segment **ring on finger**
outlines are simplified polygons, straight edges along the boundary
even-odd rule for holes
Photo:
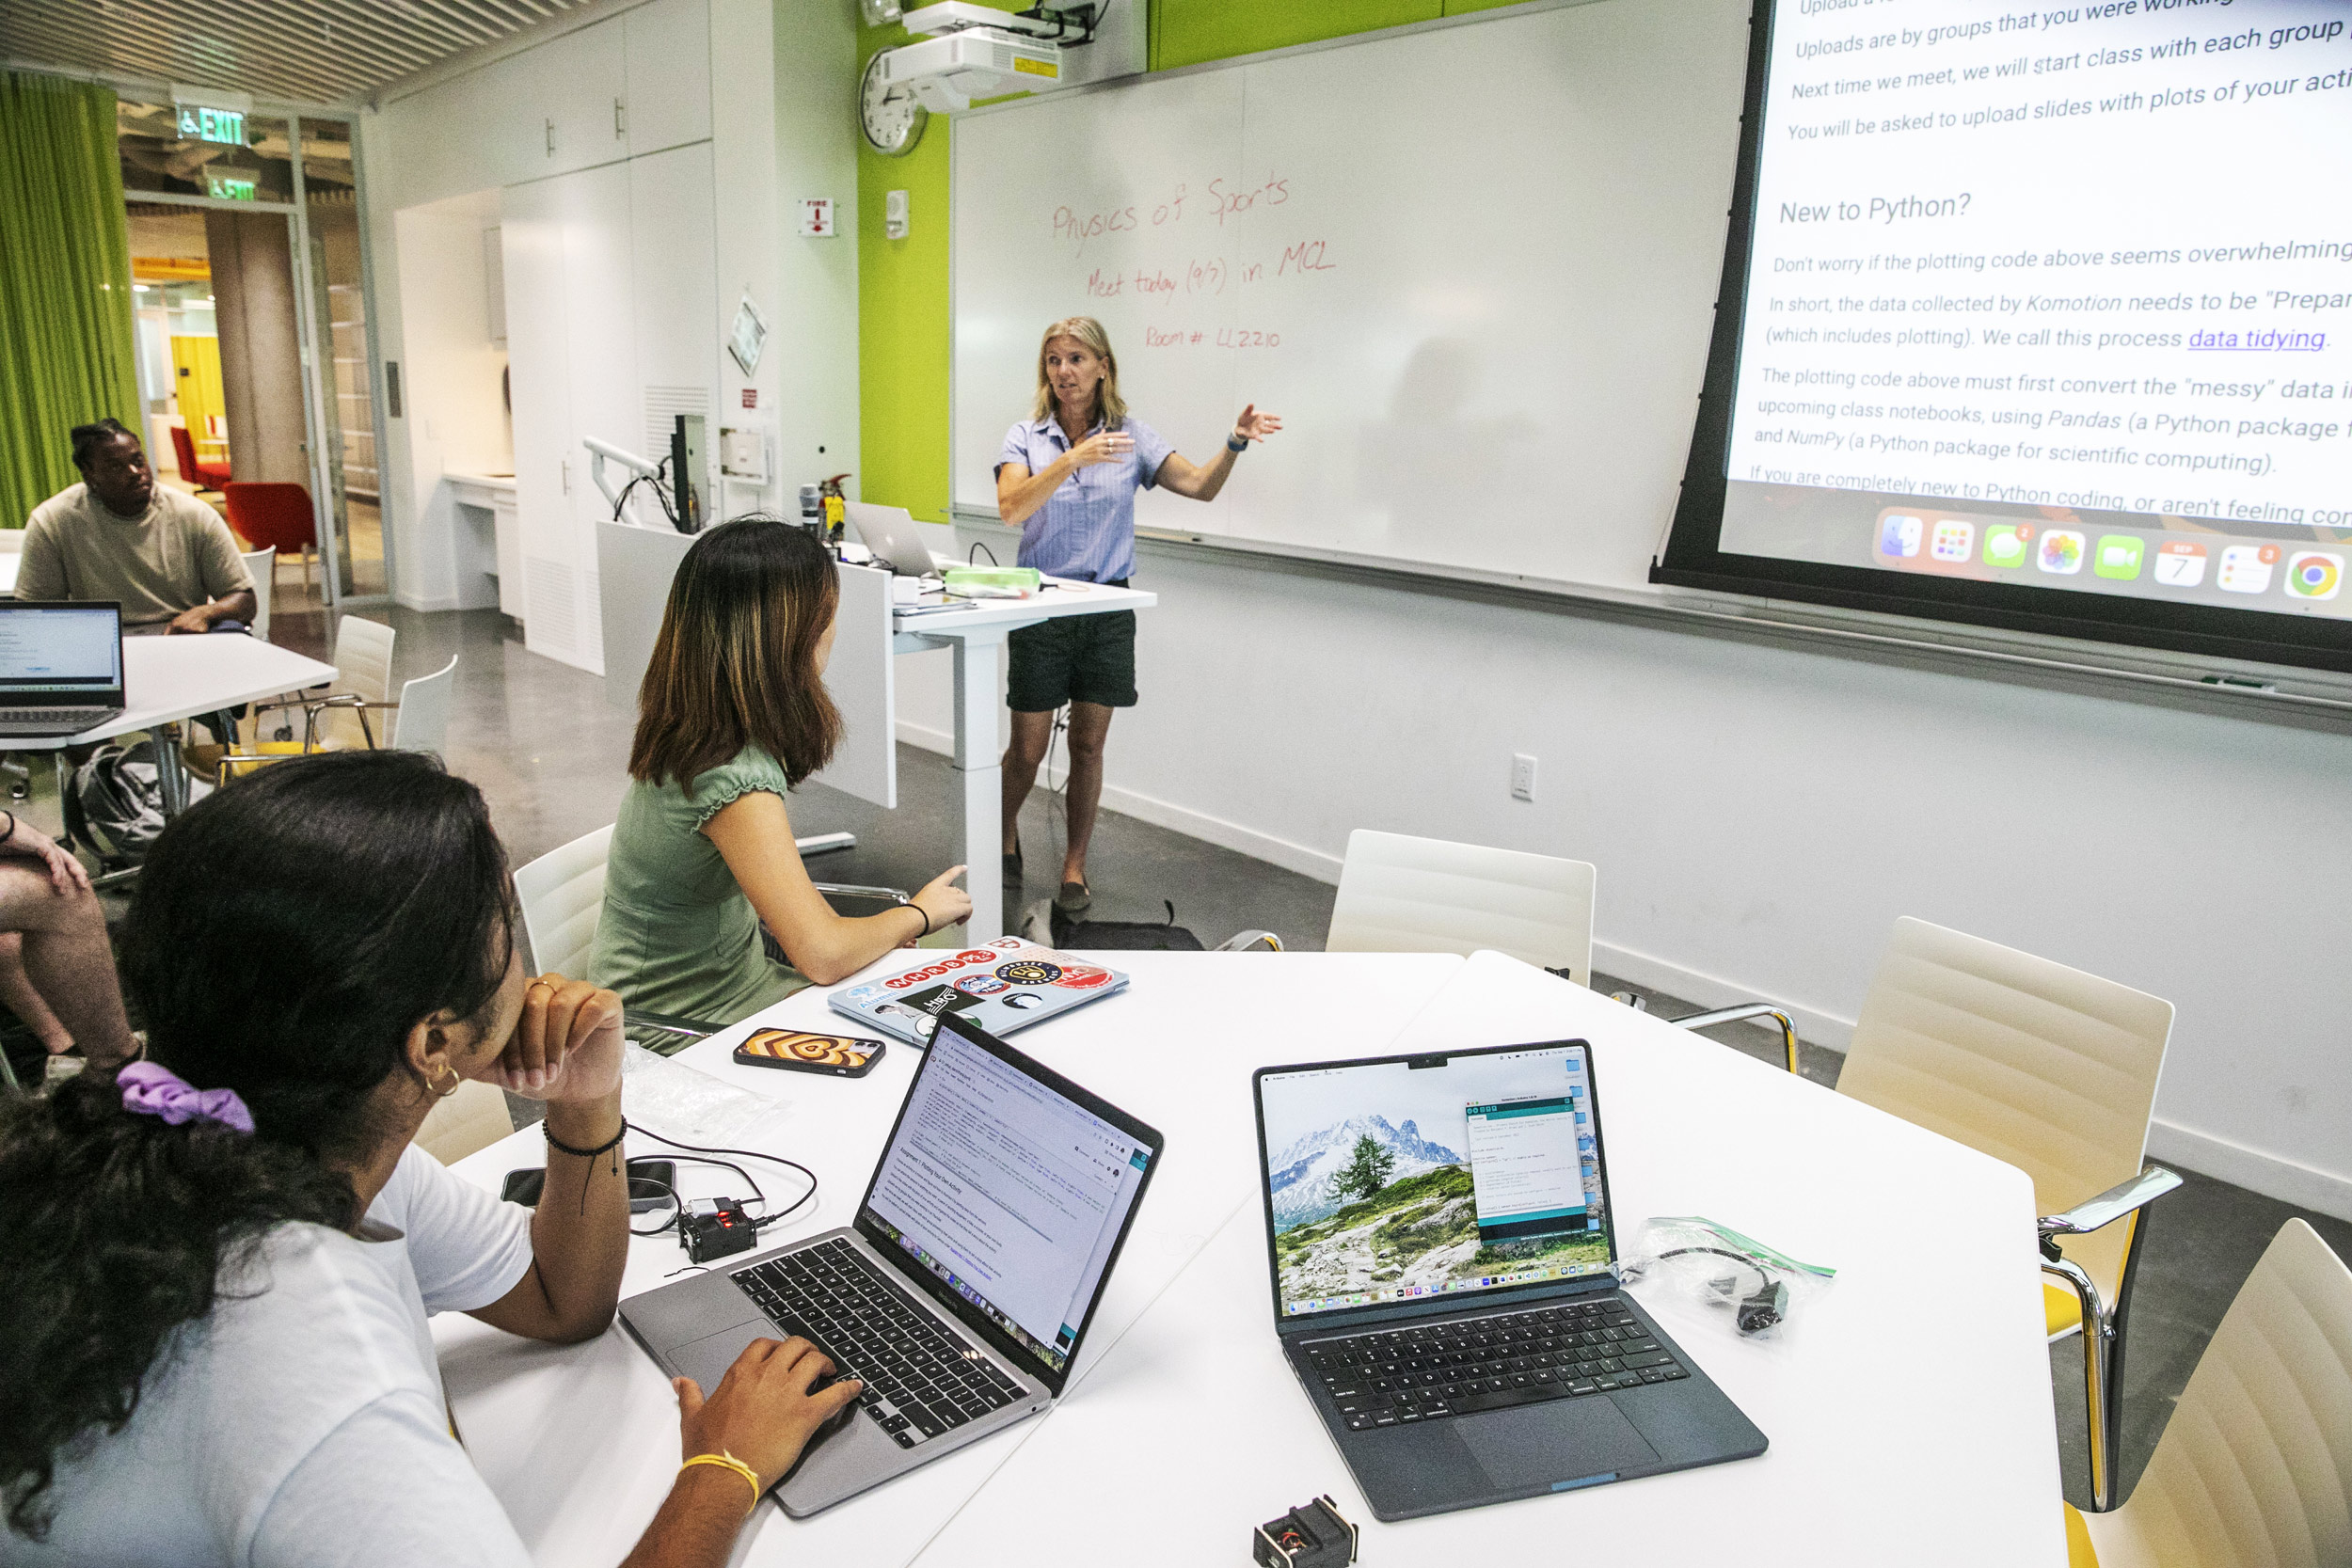
[[[534,990],[545,989],[550,996],[555,994],[557,988],[549,982],[542,978],[533,980],[526,987],[526,997]]]

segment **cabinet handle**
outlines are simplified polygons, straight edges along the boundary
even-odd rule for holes
[[[614,135],[616,139],[623,137],[626,134],[626,113],[625,101],[617,96],[613,102],[613,116]]]
[[[545,119],[545,146],[547,154],[552,156],[555,151],[555,121],[551,117]]]

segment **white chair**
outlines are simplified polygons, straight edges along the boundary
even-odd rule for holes
[[[2131,1497],[2111,1512],[2066,1513],[2071,1562],[2077,1568],[2322,1568],[2352,1562],[2352,1274],[2306,1221],[2291,1218],[2275,1237],[2208,1342]]]
[[[502,1091],[494,1085],[468,1080],[434,1105],[413,1141],[443,1164],[453,1163],[509,1135],[516,1130]]]
[[[340,619],[332,658],[338,672],[331,694],[324,697],[300,697],[264,705],[257,710],[257,738],[260,733],[259,713],[274,710],[301,708],[306,716],[300,751],[315,750],[321,742],[349,744],[348,734],[329,737],[321,734],[322,716],[340,710],[352,710],[358,721],[360,741],[371,750],[377,744],[366,712],[389,708],[389,688],[396,632],[392,627],[347,613]],[[281,743],[293,740],[290,723],[282,726]]]
[[[277,550],[272,546],[259,551],[240,554],[254,585],[257,607],[251,624],[251,635],[262,641],[269,641]]]
[[[1463,954],[1491,948],[1559,974],[1580,985],[1589,985],[1596,868],[1588,863],[1535,854],[1363,830],[1351,832],[1325,948],[1333,952],[1448,952]]]
[[[600,916],[612,826],[608,824],[535,859],[513,874],[534,971],[584,976]]]
[[[1836,1090],[2021,1168],[2033,1181],[2042,1240],[2046,1330],[2053,1340],[2082,1331],[2094,1507],[2110,1508],[2120,1468],[2122,1341],[2144,1205],[2181,1183],[2169,1170],[2142,1167],[2150,1118],[2174,1012],[2170,1003],[2111,981],[1975,937],[1907,917],[1898,921],[1860,1012]]]
[[[438,755],[444,752],[453,697],[454,673],[460,660],[453,655],[448,664],[433,674],[412,679],[403,684],[400,700],[389,725],[387,743],[390,748],[426,752]]]

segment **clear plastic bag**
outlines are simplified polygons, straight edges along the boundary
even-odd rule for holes
[[[1768,1339],[1779,1338],[1799,1308],[1826,1290],[1836,1275],[1834,1269],[1804,1263],[1719,1223],[1701,1216],[1654,1217],[1645,1223],[1634,1250],[1619,1262],[1620,1280],[1642,1295],[1659,1294],[1720,1311],[1725,1326],[1742,1338]]]
[[[723,1146],[738,1138],[747,1128],[785,1107],[783,1101],[726,1083],[678,1061],[654,1053],[631,1041],[624,1047],[623,1082],[624,1113],[631,1121],[663,1136],[703,1146]]]

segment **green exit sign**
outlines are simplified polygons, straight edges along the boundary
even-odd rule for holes
[[[231,174],[207,173],[207,194],[214,199],[250,201],[258,199],[256,181],[252,178]]]
[[[216,144],[246,146],[244,111],[216,108],[184,103],[178,106],[179,130],[182,136]]]

